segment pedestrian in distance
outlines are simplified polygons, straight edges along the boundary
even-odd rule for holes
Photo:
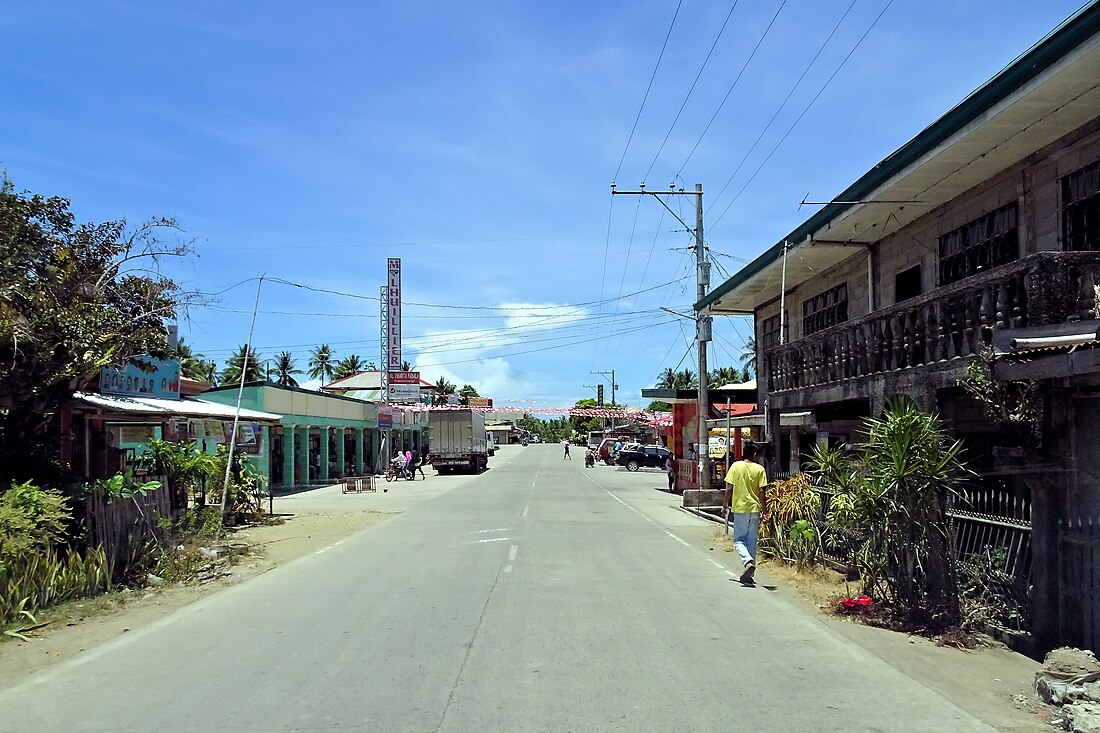
[[[426,454],[418,456],[414,451],[414,464],[413,478],[415,478],[415,474],[418,470],[422,478],[426,478],[423,468],[424,464],[428,462],[428,455]]]
[[[674,493],[675,489],[676,469],[675,460],[674,456],[670,453],[665,462],[665,470],[667,474],[668,482],[668,489],[670,493]]]
[[[729,510],[733,516],[733,529],[734,547],[743,563],[743,571],[739,579],[743,584],[752,585],[756,567],[755,560],[759,528],[761,504],[767,480],[765,468],[760,464],[761,459],[759,446],[749,442],[743,449],[743,459],[732,464],[725,478],[730,498]]]
[[[415,477],[413,471],[413,454],[411,449],[405,451],[404,458],[404,472],[406,480],[414,480]]]
[[[569,440],[563,440],[564,453],[563,460],[567,459],[571,460]]]

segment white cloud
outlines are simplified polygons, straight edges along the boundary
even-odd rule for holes
[[[589,316],[587,309],[551,303],[501,303],[502,310],[495,324],[476,329],[457,329],[428,331],[415,339],[416,345],[406,349],[416,355],[415,363],[423,378],[433,381],[442,376],[459,386],[468,383],[473,385],[481,395],[499,398],[533,394],[545,390],[546,378],[516,368],[508,359],[507,352],[526,351],[552,347],[578,335],[575,327]],[[506,351],[504,356],[495,356],[493,352]]]

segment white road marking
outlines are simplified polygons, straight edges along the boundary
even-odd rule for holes
[[[687,542],[673,533],[666,530],[666,534],[684,546],[691,547],[691,545]]]
[[[513,544],[509,549],[508,558],[509,562],[515,561],[517,554],[518,550],[518,546]]]
[[[335,542],[332,546],[334,547],[342,544],[343,542],[343,540],[342,540]]]
[[[526,518],[528,515],[529,510],[529,506],[525,506],[522,511],[521,518]]]
[[[507,528],[496,528],[494,529],[486,529],[480,530],[476,533],[481,534],[506,531],[507,531]]]
[[[511,538],[507,537],[500,537],[496,538],[489,538],[477,540],[476,539],[475,543],[487,543],[503,541],[507,541]]]
[[[513,567],[511,564],[504,566],[503,571],[505,573],[509,573],[512,571]]]
[[[325,547],[316,551],[314,554],[319,555],[323,553],[329,549],[329,547]]]

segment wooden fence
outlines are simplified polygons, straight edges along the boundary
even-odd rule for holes
[[[142,549],[134,544],[148,542],[153,534],[159,537],[164,533],[157,527],[157,517],[172,517],[171,497],[161,478],[163,486],[144,495],[136,494],[133,499],[111,499],[102,493],[91,493],[84,498],[85,522],[90,546],[102,546],[114,581],[118,579],[115,574],[125,569],[135,554]]]
[[[1061,644],[1100,652],[1100,518],[1088,517],[1059,522],[1059,631]]]

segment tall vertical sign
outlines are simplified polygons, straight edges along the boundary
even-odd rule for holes
[[[401,341],[401,301],[400,297],[401,277],[401,258],[388,258],[387,264],[388,318],[387,328],[388,334],[388,363],[382,367],[390,371],[400,371],[402,366]]]

